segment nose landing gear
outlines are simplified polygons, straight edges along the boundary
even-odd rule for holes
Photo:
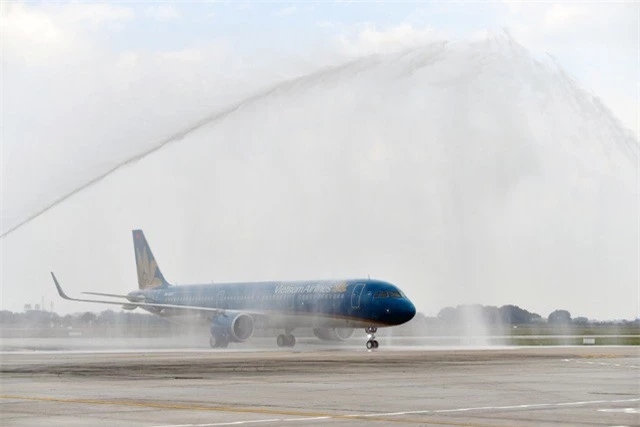
[[[377,349],[379,345],[378,341],[375,338],[375,333],[377,332],[377,328],[375,327],[368,327],[364,330],[368,335],[368,339],[366,343],[366,347],[368,350]]]
[[[280,347],[292,347],[294,346],[296,341],[294,336],[292,334],[288,333],[289,334],[281,334],[277,336],[277,345]]]

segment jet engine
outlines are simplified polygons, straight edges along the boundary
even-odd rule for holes
[[[211,335],[219,339],[226,340],[226,342],[243,342],[247,340],[252,336],[254,329],[254,321],[251,315],[244,313],[239,313],[232,315],[220,315],[213,319],[211,327]]]
[[[349,338],[354,334],[354,328],[314,328],[313,331],[315,336],[320,339],[324,341],[344,341]]]

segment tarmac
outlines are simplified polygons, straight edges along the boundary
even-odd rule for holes
[[[258,425],[263,426],[350,425],[501,426],[640,426],[640,347],[531,347],[441,348],[385,346],[381,341],[381,349],[367,352],[362,346],[321,346],[302,343],[293,349],[231,347],[227,350],[153,348],[107,350],[104,345],[97,350],[62,349],[64,344],[54,350],[0,351],[0,424],[8,426],[191,426]]]

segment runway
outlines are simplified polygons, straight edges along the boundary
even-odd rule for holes
[[[42,351],[2,352],[0,402],[2,425],[182,426],[265,425],[395,425],[472,426],[476,427],[562,425],[625,426],[640,425],[640,349],[636,347],[566,347],[478,349],[403,349],[385,348],[372,352],[350,347],[339,347],[320,350],[303,346],[301,350],[235,351],[144,349],[109,351]]]

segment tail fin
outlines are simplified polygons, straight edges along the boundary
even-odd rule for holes
[[[169,286],[169,284],[164,278],[159,268],[148,244],[142,230],[132,230],[133,237],[139,288],[140,289],[149,289]]]

